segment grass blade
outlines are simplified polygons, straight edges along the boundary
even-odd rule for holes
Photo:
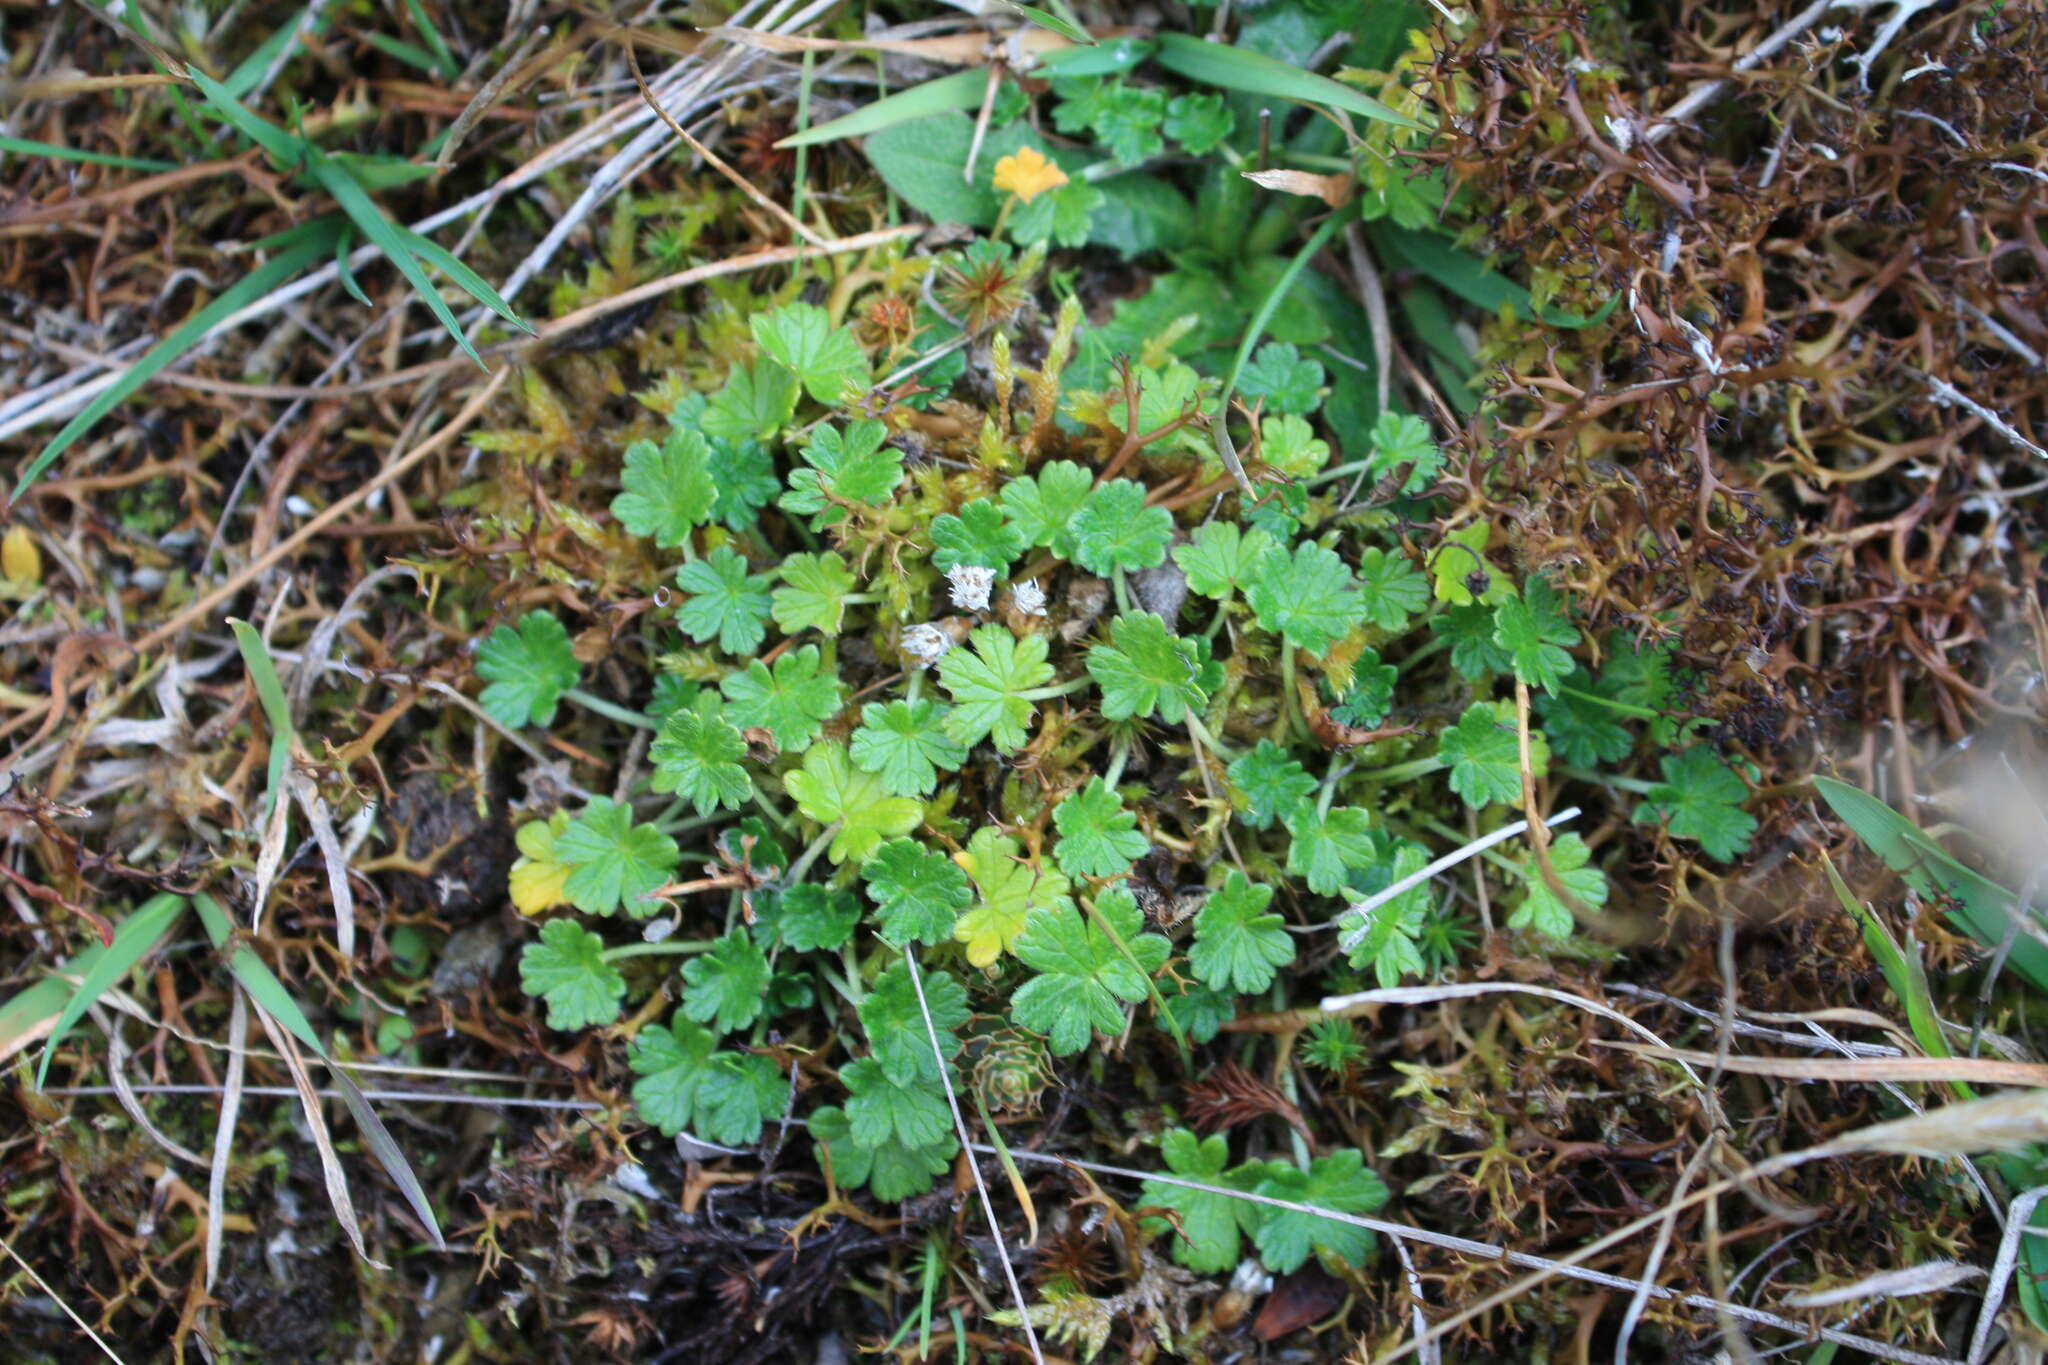
[[[1169,33],[1159,34],[1155,59],[1160,65],[1189,80],[1254,95],[1327,105],[1359,116],[1419,131],[1428,131],[1422,123],[1338,81],[1299,69],[1251,50],[1207,41],[1187,34]]]
[[[268,153],[280,168],[289,168],[298,164],[312,145],[252,112],[221,84],[195,68],[187,73],[216,114]]]
[[[391,222],[365,191],[345,170],[316,148],[308,147],[308,164],[316,180],[324,187],[369,241],[388,257],[462,349],[479,367],[488,370],[449,307],[434,286],[395,223]]]
[[[178,163],[144,158],[134,158],[69,148],[54,144],[9,136],[0,136],[0,152],[151,172],[178,170]]]
[[[1072,19],[1029,4],[1019,3],[1015,0],[1006,0],[1007,7],[1034,24],[1080,45],[1093,46],[1098,42],[1086,29]],[[1052,0],[1063,11],[1066,7],[1061,0]]]
[[[1445,233],[1401,228],[1384,220],[1371,225],[1375,244],[1396,262],[1417,270],[1453,294],[1489,312],[1496,312],[1504,305],[1552,326],[1574,330],[1592,326],[1606,319],[1618,305],[1622,296],[1616,293],[1590,317],[1582,318],[1558,309],[1536,306],[1529,291],[1494,269],[1475,253],[1459,248]]]
[[[441,271],[478,301],[512,324],[531,334],[535,331],[485,279],[443,246],[427,237],[401,225],[393,225],[402,238],[415,252]]]
[[[1951,917],[1984,947],[1997,948],[2006,937],[2010,911],[2017,897],[1959,862],[1883,802],[1846,783],[1827,777],[1814,777],[1814,787],[1838,817],[1921,897],[1952,901]],[[2008,958],[2009,965],[2037,990],[2048,994],[2048,948],[2023,932],[2014,939]]]
[[[42,1089],[55,1049],[69,1030],[102,995],[121,978],[162,938],[186,907],[185,898],[166,892],[153,897],[124,919],[116,929],[112,947],[94,949],[73,959],[73,966],[84,965],[84,975],[52,1025],[35,1081],[38,1089]],[[59,981],[57,985],[69,990],[68,983]],[[19,997],[7,1007],[15,1009]]]
[[[985,72],[969,70],[942,77],[874,101],[843,117],[784,138],[774,145],[779,149],[815,145],[873,133],[892,126],[944,112],[979,108],[988,87]]]
[[[266,646],[257,631],[247,622],[230,618],[229,623],[271,729],[271,739],[264,810],[268,812],[285,797],[284,779],[295,732],[289,706]]]
[[[116,382],[103,391],[50,441],[18,478],[12,497],[18,498],[67,448],[98,423],[105,415],[184,354],[197,346],[218,323],[308,268],[331,248],[324,234],[310,234],[237,281],[139,358]]]
[[[347,1107],[356,1119],[364,1140],[427,1229],[437,1249],[446,1249],[430,1200],[404,1154],[370,1106],[358,1087],[323,1047],[300,1006],[267,965],[249,947],[241,946],[229,957],[229,970],[261,1014],[273,1020],[326,1062]],[[194,898],[209,935],[218,949],[228,944],[231,925],[225,910],[211,897],[202,893]]]
[[[418,0],[405,0],[406,9],[437,64],[437,72],[452,83],[460,74],[461,69],[444,40]]]

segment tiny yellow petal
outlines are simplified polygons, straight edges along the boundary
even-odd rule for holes
[[[1068,176],[1034,147],[1028,146],[997,161],[994,171],[993,185],[998,190],[1015,194],[1022,201],[1028,203],[1040,194],[1067,184]]]
[[[0,539],[0,573],[11,583],[21,586],[33,586],[39,584],[42,573],[42,562],[39,548],[30,532],[24,526],[16,525],[8,530],[4,537]]]

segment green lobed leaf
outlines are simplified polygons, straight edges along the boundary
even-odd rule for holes
[[[476,653],[476,672],[489,683],[478,699],[491,718],[510,729],[552,725],[561,694],[576,684],[579,669],[568,632],[557,619],[543,609],[529,612],[515,625],[502,624],[495,628]]]
[[[568,1031],[610,1024],[617,1019],[626,984],[618,971],[603,959],[603,939],[567,918],[552,920],[542,926],[540,939],[525,946],[519,963],[522,990],[547,1002],[549,1027]]]

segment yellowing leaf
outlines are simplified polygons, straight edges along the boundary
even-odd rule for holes
[[[8,530],[4,537],[0,539],[0,573],[12,584],[24,587],[32,587],[40,583],[42,568],[40,551],[31,533],[24,526],[16,525]]]
[[[981,898],[956,923],[954,938],[967,945],[967,957],[974,966],[988,967],[1009,950],[1023,931],[1032,908],[1071,908],[1068,879],[1049,865],[1035,869],[1020,860],[1021,844],[986,827],[972,836],[967,849],[955,858],[974,882]]]
[[[569,813],[563,809],[548,819],[526,822],[516,833],[516,844],[522,856],[514,864],[509,873],[510,894],[516,908],[524,914],[537,914],[567,901],[566,884],[572,868],[556,860],[555,841],[569,823]]]

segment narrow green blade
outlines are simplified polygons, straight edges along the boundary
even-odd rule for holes
[[[190,349],[196,347],[219,322],[298,274],[330,249],[329,239],[309,237],[250,272],[150,349],[131,368],[68,423],[35,458],[17,480],[14,495],[17,499],[59,456],[109,412]]]
[[[1187,34],[1161,33],[1155,59],[1165,68],[1193,81],[1255,95],[1328,105],[1363,117],[1425,132],[1425,125],[1340,82],[1299,69],[1251,50],[1210,42]]]
[[[158,942],[187,906],[185,898],[169,893],[159,893],[117,925],[112,946],[94,951],[78,988],[70,996],[50,1032],[37,1073],[36,1086],[41,1089],[57,1045],[81,1016]],[[89,962],[86,954],[81,954],[73,964]]]
[[[775,144],[778,149],[808,146],[870,134],[892,126],[944,112],[978,108],[987,91],[987,74],[977,70],[968,70],[944,76],[872,102],[834,121],[788,136]]]

